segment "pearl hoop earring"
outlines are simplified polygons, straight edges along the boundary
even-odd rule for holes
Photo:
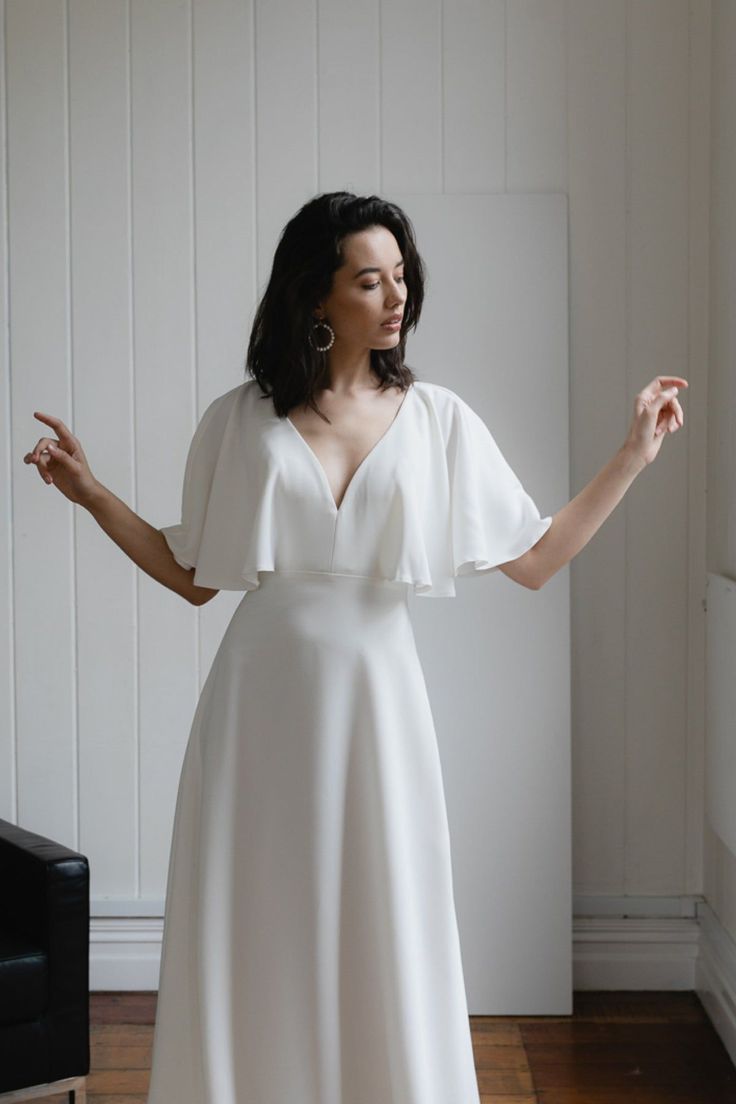
[[[310,343],[315,350],[319,352],[324,352],[331,348],[335,339],[335,334],[333,329],[326,321],[318,320],[312,325],[312,331],[313,333],[315,329],[322,328],[328,329],[330,336],[328,343],[323,346],[317,345],[312,339],[312,333],[309,333],[309,339]]]

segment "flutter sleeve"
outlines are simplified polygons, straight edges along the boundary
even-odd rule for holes
[[[227,417],[226,403],[222,400],[230,398],[230,394],[216,399],[204,410],[190,443],[184,472],[181,503],[181,519],[179,523],[160,528],[177,563],[184,568],[193,568],[197,565],[215,471],[222,444],[224,427],[223,416]]]
[[[552,516],[542,517],[535,503],[503,455],[486,423],[466,402],[458,397],[447,443],[447,460],[450,485],[450,523],[454,574],[459,576],[497,570],[499,565],[519,557],[536,543],[551,525]]]

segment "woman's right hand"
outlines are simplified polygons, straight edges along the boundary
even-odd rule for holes
[[[47,437],[40,438],[33,450],[24,456],[24,462],[36,464],[39,474],[45,483],[55,485],[70,501],[82,505],[88,504],[100,486],[91,471],[80,442],[59,418],[36,411],[34,417],[51,427],[57,434],[57,438]]]

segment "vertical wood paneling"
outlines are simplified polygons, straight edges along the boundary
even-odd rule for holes
[[[254,186],[253,68],[252,5],[232,0],[193,0],[193,41],[194,275],[195,301],[193,311],[195,332],[197,416],[201,415],[212,399],[243,382],[243,364],[255,306],[255,234],[253,220]],[[203,684],[225,629],[243,593],[224,591],[200,610],[199,688]]]
[[[444,192],[503,192],[505,188],[506,65],[505,44],[505,0],[443,0],[443,127]]]
[[[187,449],[196,421],[196,381],[194,377],[194,324],[192,206],[192,143],[191,14],[188,0],[161,0],[155,4],[132,0],[131,85],[133,300],[137,512],[157,527],[178,520],[182,480]],[[144,896],[158,896],[168,861],[174,807],[181,764],[196,700],[197,672],[197,609],[139,571],[139,743],[140,890]]]
[[[17,819],[15,759],[16,753],[15,709],[13,550],[13,484],[11,475],[17,462],[12,439],[10,362],[8,343],[9,328],[7,226],[7,199],[6,176],[7,170],[5,121],[6,117],[5,0],[0,1],[0,149],[4,154],[0,176],[0,334],[0,433],[3,439],[0,454],[0,480],[5,491],[0,502],[0,809],[5,810],[5,818]]]
[[[353,0],[319,0],[318,60],[319,152],[319,191],[349,190],[359,194],[371,194],[379,190],[380,162],[380,130],[379,107],[380,100],[379,5],[378,0],[368,4]]]
[[[439,192],[443,191],[442,172],[443,161],[442,70],[442,25],[441,0],[395,0],[391,3],[380,1],[381,76],[381,187],[384,192]]]
[[[76,642],[73,543],[74,508],[53,485],[44,484],[34,467],[23,465],[22,457],[46,431],[33,417],[34,409],[59,416],[68,424],[73,423],[69,341],[68,139],[65,6],[36,0],[9,0],[6,11],[9,292],[12,309],[10,352],[13,369],[12,404],[12,444],[16,626],[16,681],[18,740],[17,773],[19,821],[70,846],[77,846]]]
[[[506,146],[507,166],[506,188],[511,191],[565,191],[568,187],[566,137],[567,112],[565,70],[566,0],[507,0],[507,108]]]
[[[69,43],[70,133],[72,156],[70,201],[73,292],[71,310],[75,432],[98,479],[130,504],[134,497],[131,360],[128,81],[128,8],[111,0],[72,0],[69,7]],[[135,793],[137,788],[136,568],[84,509],[78,509],[76,529],[80,779],[80,843],[90,860],[93,897],[136,894],[135,842],[137,833]]]
[[[625,814],[627,846],[625,892],[667,894],[682,889],[685,857],[684,818],[687,706],[688,516],[687,512],[688,430],[663,443],[661,458],[645,472],[626,497],[627,543],[627,806]],[[629,53],[627,96],[629,222],[628,315],[628,395],[631,408],[637,392],[657,373],[688,376],[688,5],[687,0],[655,0],[647,5],[628,3]]]
[[[316,75],[316,0],[286,0],[277,6],[262,0],[254,0],[256,33],[256,151],[257,204],[258,296],[265,289],[279,235],[284,225],[316,191],[319,162]]]
[[[688,238],[689,259],[688,318],[690,392],[688,396],[689,427],[687,512],[689,572],[688,605],[688,673],[687,759],[685,765],[685,893],[703,892],[703,842],[705,707],[705,614],[703,602],[706,573],[706,551],[704,538],[707,522],[706,476],[708,395],[709,208],[710,120],[711,103],[710,90],[711,0],[689,0],[690,67],[689,76],[689,215]]]
[[[577,495],[624,439],[630,414],[626,381],[626,129],[625,109],[626,35],[625,0],[570,0],[568,8],[568,97],[574,107],[568,117],[570,231],[571,349],[571,491]],[[614,894],[621,891],[625,878],[622,813],[626,805],[625,742],[625,668],[627,643],[624,595],[626,582],[626,529],[623,503],[619,505],[596,536],[571,563],[571,611],[573,646],[573,812],[576,891]]]
[[[254,311],[255,267],[253,152],[254,123],[252,14],[250,4],[232,0],[193,0],[193,146],[195,298],[195,318],[198,418],[214,398],[244,381],[243,362]]]

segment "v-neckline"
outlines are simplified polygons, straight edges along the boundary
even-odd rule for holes
[[[309,454],[320,475],[323,486],[327,493],[327,497],[336,518],[340,515],[351,490],[359,475],[365,468],[368,461],[373,455],[381,443],[385,441],[395,427],[406,404],[410,393],[413,389],[415,383],[411,382],[407,389],[406,393],[389,425],[365,455],[354,471],[345,489],[339,505],[336,501],[323,465],[315,452],[287,414],[285,416],[285,420],[289,425]]]

